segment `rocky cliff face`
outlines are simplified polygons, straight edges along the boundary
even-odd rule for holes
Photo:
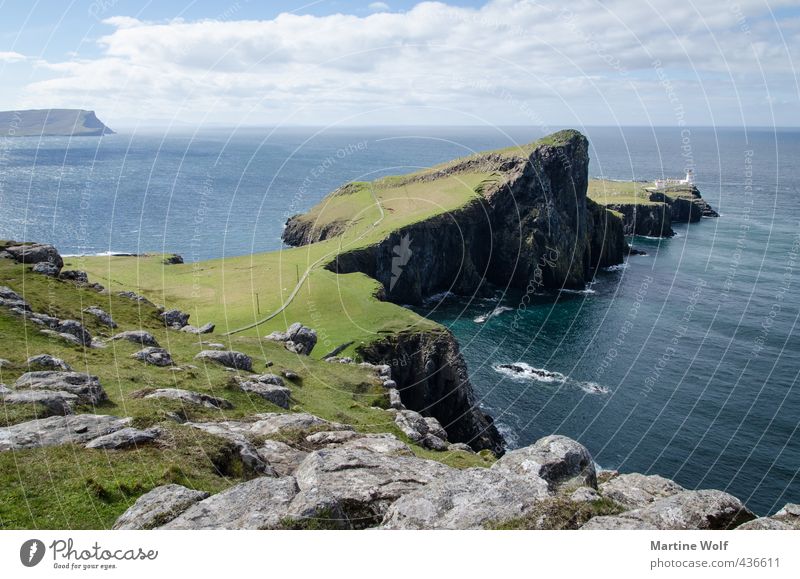
[[[622,214],[623,227],[625,235],[635,235],[653,237],[670,237],[675,234],[671,227],[672,221],[672,215],[671,206],[665,203],[657,203],[655,204],[618,204],[608,205],[607,208],[618,212]]]
[[[699,221],[703,217],[718,217],[718,213],[703,199],[698,189],[693,186],[671,189],[667,189],[663,191],[656,191],[650,194],[650,201],[666,203],[670,210],[670,214],[672,222],[677,223],[686,223]]]
[[[464,361],[455,338],[446,329],[439,332],[428,332],[400,333],[371,343],[360,348],[359,353],[365,360],[374,364],[386,364],[390,366],[392,377],[398,384],[402,401],[406,407],[423,415],[435,417],[446,430],[449,440],[467,443],[476,450],[489,449],[498,455],[503,453],[503,440],[490,417],[482,412],[477,404]]]

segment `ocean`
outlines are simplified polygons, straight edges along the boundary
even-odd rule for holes
[[[800,498],[800,388],[800,339],[796,328],[800,309],[800,166],[800,130],[581,127],[591,141],[590,175],[624,180],[682,176],[690,166],[704,197],[721,217],[673,227],[678,235],[669,239],[633,238],[633,245],[648,255],[630,257],[624,266],[601,272],[583,292],[547,292],[526,298],[518,291],[499,287],[493,299],[440,298],[417,310],[450,328],[460,341],[480,403],[493,416],[512,447],[526,445],[550,433],[561,433],[585,443],[601,467],[657,474],[674,479],[687,488],[718,488],[732,493],[761,515]],[[191,261],[279,249],[284,219],[309,208],[341,183],[412,171],[476,151],[532,141],[546,132],[540,128],[369,128],[217,129],[125,132],[100,138],[0,139],[0,237],[53,243],[65,254],[116,252],[177,252]],[[206,209],[198,240],[195,209],[202,200]],[[513,363],[517,372],[500,366]]]

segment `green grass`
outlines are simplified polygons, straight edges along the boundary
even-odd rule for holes
[[[602,498],[595,501],[585,502],[573,502],[562,496],[557,496],[540,502],[528,513],[524,517],[488,524],[486,528],[498,530],[573,530],[579,528],[589,520],[596,516],[616,515],[626,509],[610,499]]]
[[[653,187],[652,183],[625,181],[615,181],[599,179],[590,179],[587,192],[587,196],[594,201],[601,205],[654,205],[658,202],[649,201],[650,191],[646,190],[649,187]]]

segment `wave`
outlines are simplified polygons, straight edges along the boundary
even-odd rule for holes
[[[520,437],[513,427],[501,421],[496,421],[494,424],[498,431],[506,442],[506,448],[509,450],[517,449],[520,445]]]
[[[542,368],[537,368],[523,362],[517,362],[512,364],[500,364],[493,367],[494,370],[515,380],[522,381],[526,381],[533,380],[544,383],[551,383],[564,384],[576,387],[588,394],[605,395],[611,393],[608,388],[592,381],[580,381],[571,379],[567,376],[557,371],[552,371]]]
[[[507,311],[512,311],[513,308],[505,306],[498,306],[491,311],[487,314],[481,315],[476,317],[473,321],[476,323],[484,323],[490,319],[494,317],[498,316]]]
[[[108,251],[104,252],[88,253],[64,254],[60,254],[64,257],[68,257],[72,258],[79,257],[138,257],[142,255],[137,253],[123,252]]]
[[[628,263],[624,262],[626,263],[622,263],[609,266],[602,268],[602,271],[609,272],[614,272],[623,270],[629,268]]]
[[[596,291],[588,287],[580,290],[574,289],[561,288],[557,291],[564,293],[580,295],[588,295],[595,294]]]
[[[441,302],[448,299],[456,297],[456,294],[449,291],[445,291],[426,297],[423,301],[424,305],[428,305],[435,302]]]

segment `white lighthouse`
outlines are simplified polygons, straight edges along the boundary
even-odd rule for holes
[[[694,185],[694,176],[693,171],[692,169],[688,169],[686,173],[686,176],[683,182],[685,184],[690,185]]]

